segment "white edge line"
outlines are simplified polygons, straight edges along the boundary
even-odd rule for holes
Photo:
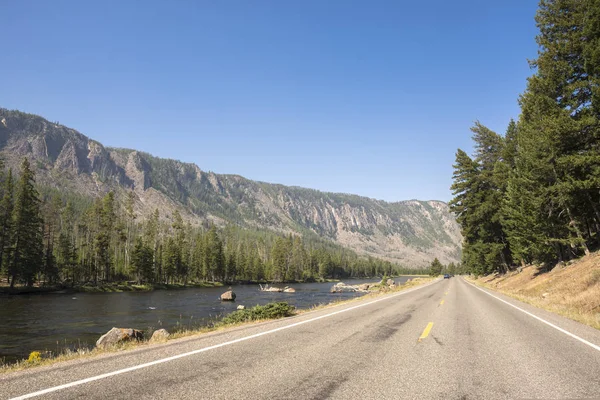
[[[600,346],[599,346],[584,339],[564,329],[533,314],[509,302],[500,298],[477,286],[463,279],[467,283],[475,288],[492,297],[518,310],[559,331],[587,345],[600,352]]]
[[[339,314],[353,310],[415,291],[431,285],[439,281],[437,280],[430,283],[395,294],[381,298],[331,313],[320,316],[263,332],[207,347],[165,358],[134,366],[83,379],[19,396],[8,400],[18,400],[27,399],[81,385],[113,376],[145,368],[189,356],[237,343],[280,331]]]

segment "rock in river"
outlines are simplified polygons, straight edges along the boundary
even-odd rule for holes
[[[236,297],[236,294],[231,290],[229,290],[221,295],[220,297],[221,301],[235,301]]]
[[[100,337],[96,343],[96,347],[104,349],[111,346],[124,342],[132,340],[139,340],[143,339],[143,331],[127,328],[118,328],[114,327],[109,331]]]
[[[335,285],[331,287],[330,292],[333,293],[355,292],[367,292],[369,287],[370,286],[358,285],[347,285],[342,282],[340,282]]]
[[[344,284],[343,282],[339,282],[330,289],[330,292],[333,293],[353,292],[354,292],[358,289],[357,288],[353,286]]]
[[[244,310],[245,308],[245,306],[243,305],[238,305],[237,308],[237,310]]]
[[[295,293],[296,291],[295,289],[290,287],[285,287],[287,288],[284,288],[283,292],[288,293]]]

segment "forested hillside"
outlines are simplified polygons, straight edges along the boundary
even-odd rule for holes
[[[306,240],[320,239],[347,248],[360,254],[379,258],[409,267],[424,267],[436,257],[443,263],[457,262],[460,258],[461,236],[454,217],[444,202],[415,200],[391,203],[348,194],[325,193],[314,190],[253,181],[236,175],[222,175],[204,171],[194,164],[160,158],[135,150],[108,148],[70,128],[35,115],[0,108],[0,153],[14,172],[19,168],[23,158],[28,158],[42,194],[47,195],[58,192],[72,199],[73,207],[84,209],[97,199],[112,191],[118,203],[124,203],[131,192],[133,197],[133,209],[138,220],[148,218],[159,208],[161,222],[172,224],[175,209],[193,228],[213,224],[220,228],[231,224],[244,229],[265,230],[283,235],[300,235]]]
[[[465,268],[477,274],[506,271],[513,266],[529,263],[555,264],[588,254],[599,246],[600,226],[600,2],[593,0],[541,0],[536,20],[539,33],[536,39],[539,46],[538,58],[530,62],[535,74],[529,78],[526,90],[519,99],[521,114],[517,122],[511,121],[504,135],[497,134],[478,122],[472,127],[475,152],[472,157],[462,150],[457,150],[452,190],[455,196],[449,205],[456,214],[464,237],[462,261]]]
[[[206,281],[230,282],[241,281],[283,281],[385,275],[402,272],[397,265],[370,257],[360,257],[354,252],[314,236],[307,238],[241,228],[231,224],[219,230],[214,224],[194,227],[176,210],[171,215],[172,224],[161,219],[158,208],[148,218],[140,218],[134,209],[135,193],[131,190],[123,202],[119,202],[112,192],[86,203],[79,198],[54,191],[39,192],[30,162],[24,157],[17,178],[11,169],[0,168],[1,193],[0,212],[0,270],[12,288],[16,283],[31,286],[35,283],[77,285],[97,285],[110,282],[134,280],[139,283],[184,283]]]

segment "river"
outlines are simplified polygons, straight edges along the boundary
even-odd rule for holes
[[[221,302],[218,297],[228,288],[193,288],[177,290],[160,290],[148,292],[51,294],[16,295],[0,297],[0,361],[8,363],[27,357],[32,350],[58,352],[66,348],[93,347],[97,339],[113,327],[123,327],[147,330],[165,328],[170,331],[180,328],[195,328],[207,325],[212,320],[233,311],[241,304],[249,307],[276,301],[286,301],[300,309],[308,308],[320,304],[359,296],[363,293],[328,293],[333,283],[303,283],[289,285],[297,291],[292,293],[261,292],[258,285],[237,285],[232,288],[237,296],[236,302]],[[346,280],[349,285],[377,281],[372,280]],[[397,283],[405,282],[410,277],[395,277]]]

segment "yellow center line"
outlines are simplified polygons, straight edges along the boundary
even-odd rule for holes
[[[443,305],[445,300],[443,298],[440,303],[440,306]]]
[[[418,340],[420,342],[428,336],[432,328],[433,324],[433,322],[429,322],[425,329],[421,335]]]

